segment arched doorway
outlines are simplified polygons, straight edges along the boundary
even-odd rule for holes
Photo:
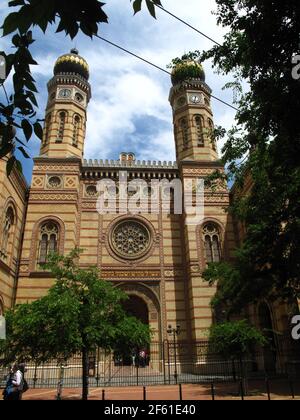
[[[124,302],[123,306],[126,312],[129,316],[133,316],[140,320],[143,323],[147,325],[149,324],[149,312],[148,307],[145,301],[141,298],[135,295],[129,295],[128,299]]]
[[[136,366],[145,367],[149,365],[150,359],[150,348],[148,347],[140,348],[136,347],[134,348],[130,348],[116,352],[114,356],[115,361],[115,365],[124,366]],[[149,311],[147,303],[140,297],[131,293],[123,304],[123,307],[127,315],[131,316],[136,318],[144,324],[149,326]]]
[[[267,303],[260,303],[258,311],[260,327],[268,341],[268,344],[263,348],[264,365],[265,371],[269,374],[276,373],[277,352],[276,343],[276,338],[275,338],[273,325],[271,312]]]

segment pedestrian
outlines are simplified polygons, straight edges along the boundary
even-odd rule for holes
[[[20,395],[20,400],[22,400],[23,393],[27,392],[29,388],[28,384],[25,378],[25,374],[27,371],[26,366],[24,362],[20,363],[19,364],[19,369],[22,374],[22,385]]]
[[[144,368],[146,367],[146,353],[144,349],[143,349],[139,352],[140,366]]]
[[[135,367],[136,365],[136,352],[134,349],[131,354],[132,362],[132,366]]]
[[[20,400],[22,395],[23,380],[23,376],[21,370],[20,372],[19,366],[15,363],[11,369],[9,375],[8,375],[5,389],[3,393],[3,399],[6,400]]]

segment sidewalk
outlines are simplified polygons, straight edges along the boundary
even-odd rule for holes
[[[106,401],[120,400],[127,401],[131,400],[135,401],[139,401],[143,400],[143,387],[127,387],[123,388],[104,388]],[[146,399],[149,401],[179,401],[179,386],[155,386],[146,388]],[[211,385],[182,385],[182,397],[184,401],[195,401],[212,400],[211,389]],[[56,400],[56,389],[31,389],[23,395],[23,400]],[[241,400],[241,397],[237,395],[238,390],[237,386],[216,386],[215,393],[215,400]],[[62,395],[63,400],[81,400],[81,388],[75,389],[64,389]],[[271,400],[292,400],[291,393],[286,390],[279,390],[271,393]],[[245,400],[268,400],[268,395],[266,393],[251,389],[250,396],[245,397]],[[102,388],[90,388],[89,396],[89,400],[102,400]],[[295,400],[300,400],[300,396],[298,392]]]

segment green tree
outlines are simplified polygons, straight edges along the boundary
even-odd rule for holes
[[[262,333],[252,326],[245,320],[240,320],[242,321],[226,322],[221,324],[213,325],[210,329],[210,334],[209,338],[210,344],[215,352],[226,359],[240,360],[244,357],[250,355],[256,345],[264,346],[268,343]]]
[[[18,168],[22,171],[22,167],[14,154],[16,148],[22,153],[25,158],[29,157],[26,150],[27,144],[33,133],[41,140],[43,133],[40,119],[36,118],[36,110],[38,106],[35,94],[37,93],[35,81],[31,73],[31,66],[37,64],[29,50],[34,41],[32,37],[32,28],[39,27],[45,34],[49,26],[56,25],[56,32],[63,32],[73,40],[80,31],[91,39],[98,34],[99,24],[108,23],[108,17],[104,10],[105,3],[98,0],[78,0],[70,2],[70,0],[13,0],[8,2],[8,6],[14,10],[6,17],[2,26],[4,36],[13,34],[12,41],[12,47],[16,50],[13,54],[0,51],[0,55],[6,59],[6,78],[13,71],[13,91],[10,95],[5,90],[4,80],[0,80],[6,99],[5,103],[0,102],[0,135],[1,139],[0,146],[0,158],[8,155],[7,173],[9,174],[16,163]],[[155,5],[161,6],[160,0],[130,0],[133,4],[134,14],[138,13],[141,9],[145,2],[151,16],[155,17]],[[15,136],[15,129],[23,130],[25,141]]]
[[[5,355],[6,364],[17,359],[26,361],[33,360],[39,363],[46,362],[54,358],[66,360],[72,356],[81,352],[83,369],[82,386],[82,398],[87,400],[88,392],[88,355],[98,347],[114,351],[126,348],[130,351],[133,345],[137,347],[149,346],[151,335],[150,328],[135,318],[127,316],[123,308],[122,304],[127,298],[123,292],[108,282],[101,281],[97,268],[81,269],[76,262],[79,256],[79,251],[75,250],[66,257],[52,254],[46,266],[57,280],[46,296],[30,304],[23,304],[7,312],[6,316],[7,328],[7,340],[0,342],[0,349]]]
[[[243,379],[244,392],[248,393],[248,387],[247,376],[244,367],[244,361],[245,357],[250,356],[252,351],[254,350],[256,346],[263,346],[267,345],[267,341],[262,333],[252,326],[245,320],[241,320],[241,321],[227,322],[215,325],[210,328],[210,335],[209,337],[210,345],[214,353],[218,354],[226,360],[239,361],[241,378]]]
[[[267,1],[253,0],[216,0],[218,6],[217,15],[218,23],[229,30],[221,47],[216,45],[209,51],[196,56],[202,60],[211,59],[219,72],[234,75],[234,81],[230,86],[236,89],[239,110],[236,116],[236,127],[227,133],[227,140],[223,150],[223,162],[228,170],[228,178],[235,181],[233,200],[230,210],[235,218],[244,223],[247,228],[247,233],[243,243],[237,251],[235,263],[215,265],[209,268],[205,275],[206,279],[212,282],[219,280],[219,288],[214,303],[226,304],[232,310],[238,311],[247,304],[262,298],[274,299],[281,297],[292,302],[300,296],[300,284],[299,280],[300,266],[300,135],[298,118],[300,110],[300,81],[292,77],[292,58],[299,52],[300,14],[300,5],[298,0]],[[252,183],[252,190],[245,195],[244,191],[245,181],[250,179]],[[241,81],[247,81],[250,88],[249,92],[242,94]]]

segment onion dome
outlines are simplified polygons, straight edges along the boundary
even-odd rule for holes
[[[54,69],[54,75],[65,74],[76,74],[82,77],[87,80],[89,79],[89,68],[88,64],[85,59],[81,57],[76,49],[72,49],[70,53],[65,54],[58,58],[55,64]]]
[[[174,85],[175,85],[188,80],[191,79],[200,79],[200,81],[205,82],[205,73],[202,64],[196,61],[190,60],[185,60],[180,63],[176,65],[172,71],[172,75],[171,77],[173,86]]]

